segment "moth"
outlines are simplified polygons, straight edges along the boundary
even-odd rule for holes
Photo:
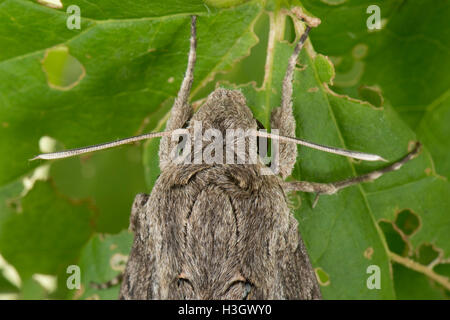
[[[420,152],[420,142],[403,158],[383,168],[364,175],[337,182],[321,183],[302,181],[284,181],[292,172],[297,156],[297,144],[353,158],[371,161],[385,160],[377,155],[324,146],[295,138],[296,125],[292,107],[293,81],[294,70],[300,52],[312,27],[307,24],[289,60],[282,86],[281,105],[271,113],[271,129],[278,129],[279,134],[257,131],[259,123],[254,117],[242,92],[220,88],[211,93],[196,113],[188,102],[193,79],[193,74],[196,57],[196,16],[191,16],[190,47],[186,73],[174,103],[164,132],[151,133],[93,146],[39,155],[34,159],[58,159],[95,151],[145,139],[160,137],[159,161],[161,172],[150,195],[138,194],[133,202],[130,219],[130,228],[134,233],[134,241],[122,280],[119,299],[322,299],[320,288],[303,241],[298,231],[298,224],[288,205],[288,193],[297,191],[316,193],[314,206],[320,195],[331,195],[346,187],[376,179],[385,173],[398,169]],[[186,164],[173,161],[173,149],[178,156],[179,139],[172,139],[175,132],[193,133],[194,122],[201,122],[203,132],[213,128],[225,135],[228,129],[248,129],[256,136],[278,141],[278,174],[265,174],[269,166],[262,161],[254,163],[210,163],[203,161]],[[195,152],[195,146],[183,147],[194,153],[204,151],[204,146]],[[255,150],[246,146],[243,154],[248,155]],[[234,142],[227,140],[224,149]]]

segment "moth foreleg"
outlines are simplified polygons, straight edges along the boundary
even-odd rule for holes
[[[313,203],[313,208],[317,203],[319,195],[325,194],[329,195],[337,193],[341,189],[360,183],[372,181],[382,176],[383,174],[400,169],[403,165],[417,156],[421,150],[421,145],[418,141],[413,149],[413,150],[401,159],[384,168],[373,171],[366,174],[336,182],[328,183],[319,183],[303,181],[287,182],[282,183],[286,191],[298,191],[316,193],[316,197]]]

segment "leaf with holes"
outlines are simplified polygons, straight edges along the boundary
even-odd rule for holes
[[[288,2],[256,1],[110,1],[62,0],[63,9],[49,8],[31,0],[0,0],[0,47],[9,49],[0,51],[0,152],[5,156],[0,158],[0,254],[19,271],[23,281],[20,290],[27,296],[46,296],[32,278],[35,273],[58,275],[58,289],[50,297],[114,298],[118,287],[100,293],[89,287],[89,283],[111,280],[119,271],[111,267],[111,257],[125,258],[131,244],[131,235],[125,232],[110,236],[92,236],[93,231],[116,233],[128,226],[129,209],[135,193],[149,192],[158,174],[158,140],[144,143],[143,153],[135,146],[48,164],[26,161],[41,151],[84,146],[163,128],[186,67],[189,38],[189,15],[198,14],[198,56],[192,97],[201,101],[219,78],[228,80],[243,92],[255,116],[268,127],[270,111],[279,105],[282,78],[292,49],[293,23],[278,6]],[[449,63],[442,42],[443,31],[419,51],[412,50],[422,43],[403,34],[397,42],[389,32],[367,33],[365,6],[352,1],[306,1],[302,3],[324,21],[321,27],[314,29],[300,57],[294,84],[294,109],[297,122],[297,136],[319,143],[379,154],[390,161],[399,159],[417,137],[408,125],[419,119],[416,132],[426,145],[422,155],[396,172],[386,175],[375,182],[353,187],[332,196],[321,196],[316,209],[311,209],[312,194],[291,194],[301,233],[309,252],[325,298],[389,299],[394,298],[442,298],[448,296],[450,241],[450,191],[449,184],[437,174],[433,164],[435,159],[438,172],[446,175],[448,151],[439,136],[446,136],[447,103],[445,66]],[[378,163],[364,163],[299,147],[299,156],[292,179],[329,182],[368,172],[383,165]],[[420,7],[417,11],[408,3],[375,1],[392,20],[390,32],[397,32],[405,19],[418,16],[418,12],[433,20],[433,29],[416,17],[409,22],[428,36],[443,23],[439,11],[444,15],[446,6],[439,2],[436,9]],[[74,262],[81,266],[83,291],[68,293],[66,287],[66,267]],[[70,3],[81,8],[81,29],[68,29],[66,9]],[[373,265],[379,266],[381,289],[372,290],[366,285]],[[408,71],[418,75],[420,70],[426,70],[426,89],[421,96],[417,76],[406,82]],[[415,112],[402,110],[401,105],[420,109],[420,119]],[[436,58],[419,60],[420,53],[434,53]],[[330,58],[315,52],[330,54],[337,67],[336,77]],[[441,61],[442,67],[429,68],[431,61]],[[372,103],[349,98],[341,93],[366,99]],[[410,44],[411,57],[401,47]],[[253,26],[263,45],[258,46]],[[214,4],[230,6],[224,9],[214,8]],[[388,72],[379,72],[385,62]],[[264,80],[257,77],[265,68]],[[259,84],[243,84],[253,79]],[[417,289],[423,294],[408,294]],[[441,49],[432,52],[433,45]],[[229,75],[218,75],[231,70]]]
[[[75,292],[73,298],[78,299],[117,299],[119,292],[119,285],[114,285],[107,289],[97,289],[92,286],[102,284],[110,281],[124,271],[127,259],[133,240],[133,235],[127,231],[123,231],[116,235],[96,235],[92,237],[83,250],[79,263],[80,268],[83,272],[81,274],[81,286],[79,290]]]
[[[450,114],[450,76],[448,71],[450,67],[450,50],[448,43],[450,4],[447,0],[434,1],[432,5],[427,1],[359,1],[353,0],[343,1],[335,6],[331,6],[324,1],[304,0],[304,5],[315,14],[325,18],[321,26],[311,36],[318,51],[331,55],[336,64],[337,74],[335,84],[335,90],[357,97],[363,97],[367,87],[372,87],[371,93],[378,97],[380,88],[384,96],[391,104],[402,118],[416,133],[432,154],[438,173],[450,178],[449,128]],[[376,5],[380,8],[381,30],[369,31],[365,23],[371,14],[365,12],[369,5]],[[333,37],[328,36],[333,32]]]
[[[0,0],[0,48],[9,48],[0,52],[0,153],[6,156],[0,158],[0,196],[6,208],[0,212],[0,253],[26,277],[38,271],[66,276],[63,265],[76,259],[78,251],[87,240],[92,229],[104,232],[116,232],[127,228],[131,203],[136,193],[145,191],[139,150],[131,147],[98,155],[54,163],[38,180],[52,179],[52,186],[34,188],[24,197],[23,190],[34,185],[29,183],[36,180],[34,169],[43,163],[27,161],[42,151],[82,146],[137,134],[157,127],[169,110],[184,73],[189,44],[190,14],[199,14],[199,57],[195,75],[197,81],[194,90],[198,90],[212,80],[215,74],[230,69],[234,63],[246,55],[257,41],[252,32],[253,24],[261,13],[261,5],[257,0],[234,8],[219,10],[198,0],[188,2],[175,0],[143,2],[127,1],[62,1],[63,9],[50,8],[30,0]],[[80,29],[68,29],[66,22],[70,15],[65,12],[69,5],[78,5],[81,12]],[[64,237],[63,229],[86,222],[87,212],[91,217],[90,223],[81,230],[74,244]],[[70,218],[63,222],[66,213],[80,211],[75,203],[90,197],[75,223]],[[21,215],[10,213],[25,200],[27,205]],[[58,255],[65,246],[72,246],[65,256]],[[47,253],[58,253],[47,259],[40,258]],[[66,205],[55,206],[62,199],[67,199]],[[31,220],[40,228],[30,228]],[[33,264],[32,260],[37,257],[41,262]],[[43,232],[46,224],[51,233]],[[40,241],[30,243],[26,238]],[[41,197],[33,196],[37,191]],[[27,220],[29,214],[34,218]]]
[[[391,262],[397,262],[417,270],[431,281],[435,280],[438,287],[448,287],[448,280],[439,276],[433,269],[410,263],[414,258],[414,252],[422,242],[432,242],[443,251],[440,259],[448,259],[450,238],[449,219],[450,202],[447,196],[450,191],[448,184],[433,171],[433,164],[429,154],[426,150],[421,156],[405,166],[398,172],[390,173],[374,182],[343,190],[338,195],[321,197],[316,208],[311,210],[313,195],[303,194],[301,207],[295,211],[300,224],[300,229],[310,253],[314,265],[327,280],[321,288],[325,298],[396,298],[396,285],[404,282],[393,282]],[[415,135],[400,119],[391,107],[378,108],[368,103],[336,94],[328,87],[334,73],[330,62],[322,56],[315,53],[309,42],[300,58],[294,85],[294,104],[297,123],[297,136],[319,143],[380,154],[391,161],[401,158],[416,139]],[[273,41],[273,51],[268,52],[269,56],[265,81],[259,89],[252,85],[240,86],[255,115],[261,122],[268,124],[271,109],[279,105],[283,71],[293,47],[282,41],[282,37]],[[371,171],[383,164],[357,162],[301,147],[293,178],[321,182],[335,181]],[[397,225],[393,235],[406,243],[410,250],[396,252],[391,239],[382,227],[382,221],[394,221]],[[369,290],[365,283],[369,275],[366,269],[371,265],[378,265],[381,271],[381,290]],[[283,28],[285,22],[278,17],[271,17],[272,28]]]

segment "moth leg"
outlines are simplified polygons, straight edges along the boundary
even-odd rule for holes
[[[194,77],[193,75],[196,58],[196,45],[197,41],[196,34],[196,16],[191,16],[191,26],[190,49],[188,57],[188,62],[186,72],[179,91],[171,110],[171,112],[166,125],[166,131],[174,130],[182,127],[190,118],[193,112],[192,106],[188,102],[189,97]],[[162,137],[159,151],[160,165],[161,171],[169,161],[170,151],[173,147],[171,141],[171,137]]]
[[[294,118],[292,105],[293,85],[293,79],[295,68],[299,54],[308,36],[311,27],[307,26],[304,32],[300,38],[289,60],[282,86],[281,106],[273,110],[271,116],[271,129],[278,129],[280,135],[289,136],[295,136],[296,130],[296,123]],[[295,164],[297,156],[297,148],[295,143],[291,143],[281,142],[279,146],[279,171],[282,178],[285,178],[291,174]]]
[[[400,169],[403,165],[417,156],[421,150],[421,145],[418,141],[413,149],[413,150],[401,159],[386,167],[365,174],[340,181],[329,183],[319,183],[303,181],[288,182],[284,182],[283,186],[286,191],[298,191],[316,193],[316,197],[313,203],[314,208],[320,195],[325,194],[329,195],[337,193],[341,189],[360,183],[373,181],[386,173]]]

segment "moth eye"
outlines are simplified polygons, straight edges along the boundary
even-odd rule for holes
[[[225,295],[235,290],[242,291],[242,294],[241,299],[243,300],[247,300],[251,291],[253,287],[251,283],[249,281],[245,280],[235,280],[230,284],[225,292]]]
[[[176,280],[177,282],[178,287],[179,287],[186,284],[190,286],[193,290],[193,286],[191,282],[184,273],[180,273],[182,274],[178,275]]]
[[[244,293],[242,300],[243,298],[243,300],[247,300],[248,297],[251,291],[252,287],[252,285],[248,282],[246,282],[245,285],[244,290],[245,288]]]
[[[182,277],[178,276],[176,280],[179,293],[180,294],[182,295],[182,299],[186,300],[189,299],[194,299],[195,297],[195,292],[194,287],[190,280],[187,278]]]
[[[185,283],[190,285],[192,286],[191,282],[187,279],[179,278],[178,280],[177,278],[177,283],[178,287],[179,287]]]

